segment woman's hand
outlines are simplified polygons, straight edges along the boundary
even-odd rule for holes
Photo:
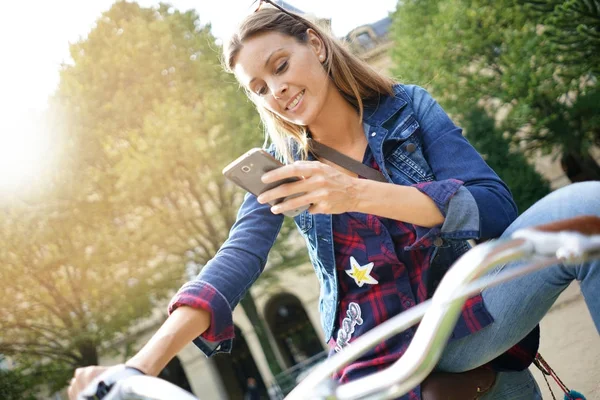
[[[318,161],[298,161],[267,173],[262,176],[263,182],[268,183],[291,177],[300,177],[304,178],[296,182],[283,184],[260,195],[258,201],[264,204],[280,198],[284,198],[296,194],[303,194],[275,205],[270,209],[273,213],[278,214],[310,204],[309,212],[314,214],[318,213],[327,214],[338,214],[355,210],[357,199],[357,184],[360,179],[346,174],[330,166]]]
[[[78,368],[75,371],[74,376],[71,380],[68,388],[68,392],[69,400],[76,400],[79,393],[88,385],[98,376],[107,370],[110,367],[92,366],[88,366],[90,367]]]

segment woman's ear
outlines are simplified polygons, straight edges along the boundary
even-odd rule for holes
[[[307,43],[311,48],[314,52],[317,57],[319,58],[320,62],[324,62],[327,56],[326,53],[326,49],[323,41],[319,35],[313,29],[309,28],[307,31]]]

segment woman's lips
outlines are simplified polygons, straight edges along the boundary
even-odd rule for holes
[[[300,103],[302,99],[305,92],[305,90],[303,90],[297,94],[290,102],[286,107],[286,110],[293,111]]]

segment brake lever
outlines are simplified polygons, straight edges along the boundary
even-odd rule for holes
[[[533,254],[541,256],[555,256],[563,263],[569,265],[574,265],[594,257],[594,255],[600,252],[600,235],[586,235],[576,232],[571,231],[565,232],[550,232],[540,231],[533,229],[522,229],[514,233],[511,237],[524,239],[531,245]]]

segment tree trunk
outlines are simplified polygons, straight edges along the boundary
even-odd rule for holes
[[[253,298],[249,291],[240,302],[240,304],[252,324],[272,374],[275,376],[282,372],[281,366],[277,360],[269,339],[264,321],[259,315]]]
[[[573,152],[567,152],[562,155],[561,162],[561,167],[571,182],[578,182],[596,180],[600,180],[600,167],[589,153],[585,154],[581,154]]]
[[[89,340],[82,340],[77,343],[77,347],[81,356],[81,367],[85,366],[98,365],[98,359],[97,346],[93,341]]]

